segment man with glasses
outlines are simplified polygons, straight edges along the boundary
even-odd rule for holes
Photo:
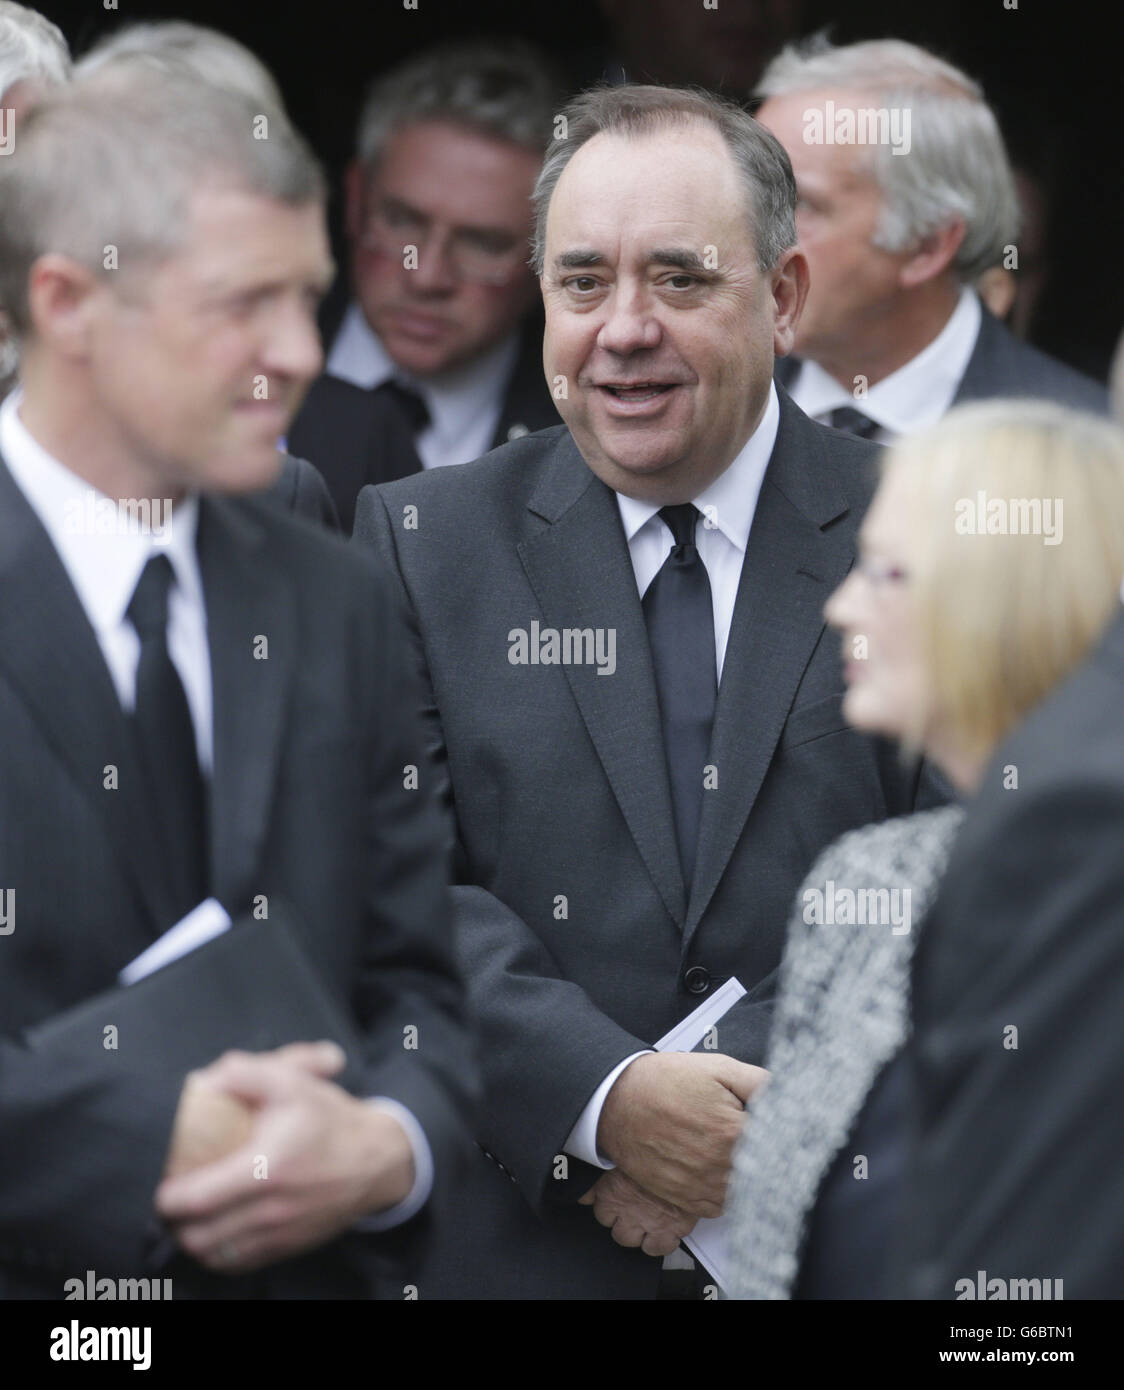
[[[557,91],[536,54],[521,44],[444,47],[390,72],[373,86],[360,117],[357,158],[347,172],[345,204],[353,299],[329,299],[327,371],[314,385],[289,437],[290,448],[315,462],[327,478],[345,528],[350,529],[359,488],[429,468],[472,460],[498,445],[559,422],[541,370],[542,326],[534,277],[529,269],[530,196],[553,125]]]

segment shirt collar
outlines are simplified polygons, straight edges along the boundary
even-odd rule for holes
[[[202,586],[195,546],[198,520],[198,496],[189,493],[168,515],[170,503],[149,514],[149,525],[143,532],[132,516],[49,454],[29,433],[18,412],[23,393],[17,389],[0,406],[0,449],[10,473],[45,528],[96,632],[103,633],[116,629],[124,620],[145,563],[154,554],[167,554],[178,586],[189,601],[203,605]]]
[[[714,525],[739,551],[745,552],[763,477],[774,448],[779,425],[779,402],[774,384],[770,384],[768,400],[759,425],[725,471],[692,501],[699,510],[713,517]],[[660,510],[660,504],[646,502],[617,493],[617,499],[626,538],[629,542]]]
[[[453,443],[460,438],[482,412],[494,408],[501,400],[519,354],[518,328],[497,344],[458,367],[424,379],[414,377],[398,368],[365,318],[358,304],[351,302],[329,355],[325,370],[364,389],[372,389],[393,377],[417,390],[425,402],[439,437]]]
[[[859,400],[814,361],[803,359],[798,380],[801,408],[814,419],[846,405],[860,410],[880,426],[895,435],[908,434],[937,422],[949,409],[977,341],[982,319],[981,303],[973,290],[962,286],[956,307],[940,333],[915,357],[869,389],[865,398]]]

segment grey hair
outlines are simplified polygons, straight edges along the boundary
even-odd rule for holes
[[[82,78],[100,70],[110,63],[121,60],[134,60],[149,64],[158,71],[194,74],[204,81],[239,92],[274,110],[283,111],[284,105],[278,85],[270,72],[251,50],[233,38],[217,30],[184,21],[162,21],[131,24],[114,32],[94,45],[75,65],[75,77]]]
[[[737,105],[701,90],[633,84],[598,87],[580,94],[561,112],[563,135],[549,146],[532,198],[536,215],[531,260],[539,276],[544,270],[546,221],[550,200],[565,168],[579,149],[593,137],[603,133],[635,137],[684,126],[696,121],[709,122],[722,137],[739,172],[745,188],[758,264],[764,272],[772,268],[785,250],[795,244],[795,182],[789,157],[774,136]]]
[[[51,87],[66,83],[70,74],[70,57],[66,40],[58,27],[36,11],[8,0],[0,0],[0,98],[19,81],[35,79]]]
[[[873,240],[880,249],[903,252],[953,219],[963,218],[966,234],[951,264],[965,283],[1001,262],[1019,227],[1019,206],[1014,178],[999,127],[979,85],[955,67],[918,46],[896,40],[877,40],[835,47],[821,34],[803,43],[788,46],[767,66],[754,95],[765,98],[830,89],[846,89],[871,95],[885,108],[910,111],[911,145],[909,153],[897,156],[886,143],[871,146],[873,172],[882,193],[884,207]]]
[[[446,120],[498,139],[505,140],[541,154],[549,142],[561,93],[556,77],[536,49],[520,40],[445,44],[391,70],[372,84],[365,98],[358,123],[357,154],[364,166],[375,166],[392,134],[405,126],[427,120]]]
[[[19,151],[0,161],[0,298],[18,335],[29,332],[28,279],[35,260],[49,252],[68,256],[97,275],[122,274],[166,260],[182,246],[188,234],[191,201],[199,189],[235,189],[297,207],[326,198],[326,181],[314,156],[281,113],[261,111],[261,104],[243,94],[137,64],[112,63],[102,71],[58,91],[32,109],[22,130]],[[116,246],[118,270],[105,269],[106,247]]]

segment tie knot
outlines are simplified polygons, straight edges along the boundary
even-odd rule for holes
[[[659,515],[672,532],[675,546],[695,546],[695,529],[700,513],[692,502],[665,507],[659,510]]]
[[[877,422],[861,411],[853,407],[845,406],[833,410],[829,417],[831,427],[865,439],[871,439],[880,428]]]
[[[416,389],[393,378],[389,378],[375,389],[374,394],[388,400],[406,422],[413,433],[418,433],[430,423],[430,414],[422,394]]]
[[[153,555],[145,565],[127,610],[127,614],[142,642],[154,635],[163,634],[166,630],[169,591],[174,580],[174,573],[167,555]]]

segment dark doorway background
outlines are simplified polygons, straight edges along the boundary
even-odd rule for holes
[[[972,0],[911,6],[900,0],[805,0],[805,33],[829,26],[836,43],[874,37],[901,37],[933,49],[978,78],[998,111],[1014,157],[1035,166],[1051,185],[1050,276],[1030,333],[1036,344],[1102,378],[1124,319],[1124,296],[1117,254],[1124,240],[1124,199],[1121,192],[1119,69],[1114,7],[1092,0]],[[566,0],[565,4],[505,0],[418,0],[417,10],[406,10],[401,0],[239,0],[118,0],[118,9],[106,9],[102,0],[40,0],[38,8],[58,23],[79,55],[105,30],[142,19],[182,18],[223,29],[251,47],[276,74],[294,119],[316,148],[336,182],[350,152],[354,121],[364,87],[373,75],[438,39],[507,33],[537,42],[574,79],[597,77],[589,62],[604,45],[604,26],[595,0]],[[719,7],[735,7],[741,0],[718,0]],[[702,8],[703,0],[682,0],[683,5]]]

